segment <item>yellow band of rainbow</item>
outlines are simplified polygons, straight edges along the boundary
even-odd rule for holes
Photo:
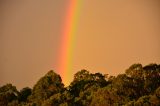
[[[82,3],[83,0],[68,0],[69,3],[67,9],[65,20],[64,27],[62,33],[61,46],[60,53],[59,64],[58,71],[60,74],[62,78],[62,80],[65,85],[69,85],[70,81],[73,76],[71,76],[73,71],[72,69],[73,63],[72,64],[73,60],[73,52],[75,44],[75,39],[77,28],[78,20],[80,12],[80,10]]]

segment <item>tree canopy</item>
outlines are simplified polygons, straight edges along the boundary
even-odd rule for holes
[[[74,79],[68,87],[64,87],[60,76],[52,70],[45,75],[37,81],[33,88],[25,87],[18,91],[15,86],[11,84],[7,84],[0,87],[0,106],[160,106],[160,65],[156,64],[151,64],[144,66],[140,64],[133,64],[127,69],[124,74],[120,74],[116,76],[110,76],[107,74],[102,74],[98,72],[96,73],[91,73],[87,70],[83,69],[74,74]]]

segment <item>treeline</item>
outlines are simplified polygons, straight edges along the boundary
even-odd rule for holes
[[[116,76],[110,76],[106,74],[104,75],[100,73],[91,73],[86,70],[82,70],[78,72],[74,75],[74,79],[68,87],[64,87],[60,76],[51,70],[36,83],[33,88],[26,87],[19,91],[11,84],[7,84],[0,87],[0,106],[160,106],[160,65],[156,64],[150,64],[144,67],[140,64],[134,64],[126,70],[124,74],[120,74]]]

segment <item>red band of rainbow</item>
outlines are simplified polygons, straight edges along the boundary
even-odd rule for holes
[[[74,45],[75,40],[75,36],[77,28],[78,21],[79,15],[79,11],[83,0],[68,0],[69,4],[67,10],[67,12],[65,20],[64,29],[62,33],[61,46],[60,56],[59,60],[59,64],[58,71],[60,74],[62,78],[62,80],[65,85],[69,85],[70,82],[73,76],[72,75],[72,66]]]

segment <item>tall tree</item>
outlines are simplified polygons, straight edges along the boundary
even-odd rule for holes
[[[17,97],[19,93],[16,88],[16,87],[11,84],[7,84],[1,87],[0,88],[0,106],[6,106],[11,102],[18,99],[17,98]]]
[[[43,77],[37,82],[33,88],[33,90],[29,100],[32,102],[36,102],[34,104],[40,105],[43,101],[47,99],[51,96],[62,91],[63,91],[64,87],[64,84],[63,84],[60,76],[53,71],[52,70],[50,71]]]

